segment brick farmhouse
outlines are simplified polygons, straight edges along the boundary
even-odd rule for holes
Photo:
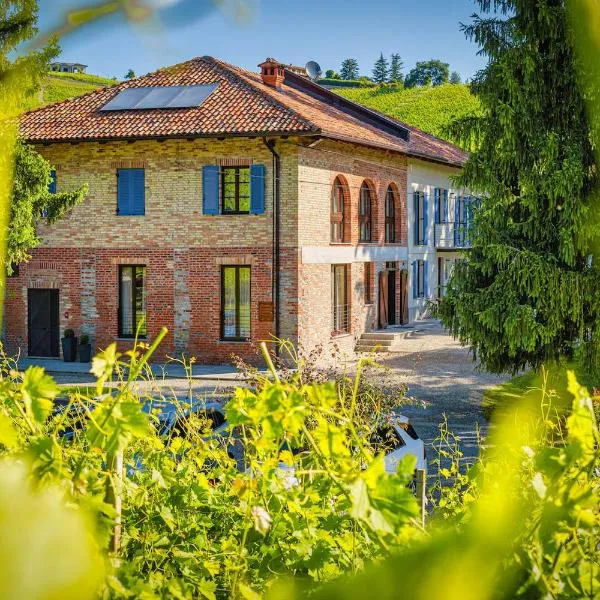
[[[467,156],[457,147],[398,121],[348,101],[308,79],[300,71],[268,58],[256,74],[209,57],[201,57],[133,80],[29,112],[21,119],[21,133],[54,167],[53,187],[62,191],[89,184],[87,199],[57,224],[40,226],[42,244],[8,281],[4,338],[8,351],[37,356],[60,357],[59,339],[66,327],[89,336],[96,351],[116,341],[122,350],[131,346],[134,336],[152,338],[164,324],[170,330],[158,357],[191,355],[204,362],[227,361],[233,353],[253,361],[258,341],[287,338],[304,351],[335,344],[349,355],[363,332],[404,323],[426,315],[426,299],[442,294],[449,266],[458,256],[466,195],[452,188],[451,176],[457,173]]]

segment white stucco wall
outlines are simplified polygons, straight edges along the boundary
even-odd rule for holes
[[[427,309],[428,301],[437,298],[438,276],[438,257],[455,258],[462,256],[460,251],[441,251],[435,248],[434,231],[435,224],[434,193],[435,187],[449,190],[449,221],[454,222],[454,196],[467,195],[469,191],[455,187],[451,178],[459,173],[459,169],[409,158],[408,164],[407,185],[408,250],[409,280],[409,314],[411,322],[429,316]],[[415,245],[414,226],[414,192],[424,192],[428,198],[428,210],[426,227],[427,231],[427,246]],[[414,287],[412,263],[418,260],[425,260],[428,274],[427,281],[427,287],[424,298],[415,299],[413,292]]]

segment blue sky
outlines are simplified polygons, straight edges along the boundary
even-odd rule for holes
[[[224,7],[217,9],[210,0],[136,0],[141,4],[155,5],[157,18],[133,23],[120,14],[102,18],[96,25],[84,27],[62,38],[63,60],[88,64],[88,72],[121,78],[130,67],[139,75],[196,56],[211,55],[253,70],[268,55],[285,62],[301,65],[312,59],[318,61],[324,70],[331,68],[338,70],[343,59],[350,56],[358,59],[362,74],[370,74],[374,62],[381,52],[388,56],[396,51],[403,57],[405,73],[419,60],[441,58],[465,78],[470,78],[483,64],[483,58],[476,56],[477,47],[465,39],[459,28],[459,22],[468,22],[476,7],[473,0],[305,0],[301,2],[282,0],[224,0]],[[65,12],[71,6],[84,4],[84,0],[40,0],[40,29],[45,32],[63,23]],[[240,1],[250,2],[252,18],[239,20],[236,16]],[[85,0],[90,5],[99,1]],[[135,0],[119,0],[124,3]]]

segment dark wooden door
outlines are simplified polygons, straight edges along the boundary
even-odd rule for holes
[[[388,325],[388,303],[389,299],[388,294],[388,271],[381,271],[379,279],[379,328],[386,328]]]
[[[55,289],[28,289],[28,356],[45,357],[59,357],[59,291]]]
[[[396,275],[397,275],[396,271],[388,271],[388,325],[396,325]]]
[[[403,269],[400,273],[400,321],[402,325],[408,324],[409,320],[408,287],[408,271]]]

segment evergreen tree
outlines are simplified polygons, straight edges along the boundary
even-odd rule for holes
[[[593,204],[596,173],[584,103],[578,84],[565,3],[557,0],[504,0],[501,15],[492,14],[489,0],[477,0],[484,14],[465,28],[467,36],[478,41],[489,62],[470,84],[482,103],[482,115],[462,119],[452,126],[453,137],[466,146],[475,147],[457,183],[482,195],[482,206],[475,212],[472,247],[456,271],[440,309],[441,320],[463,343],[472,345],[475,358],[490,372],[511,372],[565,359],[583,359],[586,366],[597,371],[600,341],[600,283],[598,261],[589,259],[598,236],[598,208]]]
[[[380,84],[385,83],[388,79],[388,73],[389,69],[387,60],[384,57],[382,52],[379,59],[376,62],[373,69],[373,79],[376,83]]]
[[[461,78],[460,74],[456,71],[453,71],[450,76],[450,83],[453,84],[460,84],[461,82]]]
[[[401,82],[403,79],[402,68],[403,70],[403,62],[399,54],[392,54],[391,59],[389,73],[389,81],[393,83],[394,82]]]
[[[124,79],[129,80],[137,78],[135,72],[131,69],[130,68],[126,74]]]
[[[0,193],[1,219],[8,217],[7,251],[5,257],[0,253],[0,273],[11,272],[13,265],[28,259],[28,249],[40,244],[36,232],[36,225],[42,218],[52,223],[83,198],[86,190],[83,188],[73,193],[50,194],[48,190],[51,178],[51,166],[32,147],[19,142],[14,144],[14,131],[5,122],[0,130],[1,166],[3,190],[12,191],[9,209],[4,210],[4,199]],[[16,48],[36,34],[37,4],[36,0],[0,0],[0,117],[16,117],[25,98],[38,92],[43,76],[47,73],[50,61],[58,55],[58,46],[54,40],[44,48],[15,55]],[[5,163],[14,158],[14,175]]]
[[[345,80],[354,80],[358,79],[359,75],[359,66],[357,60],[352,58],[347,58],[342,63],[340,74],[341,78]]]

